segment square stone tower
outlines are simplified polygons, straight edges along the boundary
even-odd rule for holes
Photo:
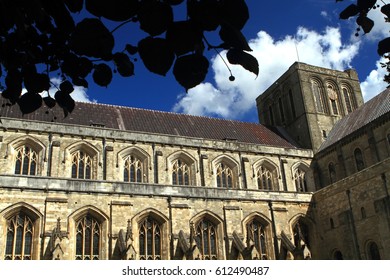
[[[359,80],[356,71],[351,69],[343,71],[333,70],[314,66],[299,62],[295,62],[281,77],[256,99],[260,123],[270,126],[284,128],[292,139],[302,148],[313,149],[315,153],[321,145],[336,122],[346,115],[350,113],[363,104],[363,100]]]

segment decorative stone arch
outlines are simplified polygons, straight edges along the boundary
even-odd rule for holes
[[[119,174],[121,174],[123,180],[124,169],[125,159],[129,156],[133,155],[141,161],[142,177],[142,182],[149,182],[149,172],[147,171],[151,170],[151,166],[150,165],[151,161],[150,156],[146,151],[140,148],[133,146],[132,147],[128,147],[123,149],[119,152],[117,153],[116,166],[119,170]]]
[[[298,213],[289,220],[290,230],[292,238],[291,242],[295,248],[291,252],[295,259],[311,259],[312,257],[311,252],[311,248],[314,247],[312,243],[315,239],[314,224],[315,224],[313,220],[302,213]]]
[[[6,252],[5,248],[7,241],[8,221],[17,215],[21,213],[27,216],[31,221],[33,226],[32,243],[31,259],[35,260],[39,259],[41,245],[41,241],[40,236],[43,228],[42,224],[43,222],[43,214],[37,209],[33,206],[24,202],[18,202],[4,209],[0,213],[0,244],[2,244],[0,248],[0,256],[4,257]]]
[[[240,188],[239,180],[240,172],[239,174],[240,166],[240,165],[236,160],[229,156],[225,155],[220,155],[211,162],[213,173],[214,177],[216,181],[216,186],[218,186],[218,170],[222,163],[223,167],[227,167],[231,170],[232,178],[232,188]]]
[[[170,241],[170,236],[171,234],[169,226],[169,218],[161,212],[153,208],[147,208],[142,211],[134,216],[131,220],[132,230],[134,238],[133,246],[134,246],[136,253],[135,259],[140,259],[140,229],[141,231],[140,225],[145,219],[149,219],[156,222],[159,226],[160,230],[161,242],[161,251],[159,255],[161,259],[165,260],[169,259]]]
[[[263,166],[268,169],[271,173],[272,177],[272,182],[273,188],[271,189],[276,191],[279,190],[279,177],[280,175],[278,166],[273,162],[270,160],[266,158],[262,158],[260,159],[254,163],[253,168],[253,177],[256,181],[256,185],[258,186],[258,172],[260,167]]]
[[[78,209],[71,213],[68,217],[67,229],[70,234],[69,237],[69,242],[70,246],[68,247],[69,251],[69,259],[75,259],[76,255],[76,246],[77,224],[78,222],[85,217],[90,216],[99,223],[100,227],[100,236],[99,259],[108,259],[109,253],[108,245],[108,241],[109,231],[108,233],[109,216],[97,207],[93,205],[87,205]]]
[[[30,148],[37,154],[38,158],[36,164],[37,169],[35,175],[41,175],[43,168],[44,164],[47,160],[47,149],[45,145],[39,140],[31,136],[27,135],[26,136],[22,136],[15,139],[8,143],[7,148],[7,153],[5,157],[9,159],[13,164],[8,166],[10,167],[9,173],[15,173],[15,166],[17,155],[17,149],[23,146],[26,146]]]
[[[180,160],[185,164],[188,166],[190,174],[189,175],[189,185],[197,185],[196,175],[199,171],[198,162],[192,155],[187,152],[183,150],[182,150],[171,153],[166,159],[166,170],[169,177],[170,175],[170,182],[173,183],[172,172],[173,172],[174,164],[176,160]]]
[[[91,157],[92,161],[92,166],[91,179],[97,179],[98,175],[98,168],[101,164],[102,160],[101,159],[101,154],[99,150],[93,145],[92,144],[85,141],[81,141],[72,144],[65,148],[64,153],[64,158],[63,162],[65,165],[65,175],[71,174],[72,172],[72,154],[78,151],[80,151]]]
[[[189,223],[191,235],[190,239],[194,240],[195,249],[194,252],[195,256],[192,256],[192,259],[204,259],[204,256],[202,256],[202,248],[199,247],[199,238],[196,237],[200,235],[198,230],[201,225],[199,224],[204,222],[209,223],[215,228],[216,239],[215,246],[216,250],[215,259],[224,259],[224,232],[223,219],[218,216],[218,215],[207,210],[204,210],[191,218]]]
[[[313,173],[309,166],[309,165],[302,161],[299,161],[292,165],[291,171],[292,176],[292,180],[294,183],[295,191],[300,192],[314,192],[315,190],[314,180]]]
[[[251,213],[245,217],[242,221],[242,226],[244,234],[244,242],[249,249],[254,246],[256,250],[255,254],[258,259],[275,259],[273,247],[272,232],[272,221],[266,216],[262,213],[256,211]],[[248,226],[255,221],[263,226],[265,237],[265,247],[263,252],[260,252],[261,248],[259,248],[258,244],[253,239],[252,233],[248,232],[251,230]]]
[[[365,246],[366,258],[369,260],[381,260],[382,258],[381,249],[382,251],[382,249],[378,243],[371,239],[365,242]]]
[[[313,95],[315,107],[317,112],[322,113],[329,114],[329,109],[327,99],[327,95],[324,88],[324,84],[320,77],[315,76],[311,76],[309,79],[310,82]]]
[[[327,92],[326,96],[328,97],[327,102],[328,105],[331,110],[330,109],[331,114],[336,115],[345,115],[344,107],[342,101],[339,87],[335,81],[331,79],[326,79],[325,82],[325,88]]]

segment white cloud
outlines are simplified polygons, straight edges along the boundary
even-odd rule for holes
[[[359,43],[351,44],[342,44],[339,28],[327,27],[323,34],[300,27],[294,36],[287,36],[279,40],[275,40],[264,31],[260,31],[255,39],[250,40],[249,45],[254,50],[251,54],[255,56],[259,62],[261,72],[257,78],[250,72],[237,65],[231,66],[231,70],[236,78],[234,82],[229,81],[230,74],[223,61],[218,57],[212,59],[212,68],[214,72],[214,85],[208,83],[202,84],[191,90],[186,94],[180,95],[173,111],[199,115],[217,115],[226,118],[238,119],[249,111],[255,109],[255,99],[294,63],[299,57],[299,61],[313,65],[342,70],[349,67],[352,60],[358,52]]]
[[[378,60],[376,64],[376,69],[372,70],[365,80],[361,83],[361,87],[363,95],[365,101],[367,101],[376,95],[384,90],[388,85],[387,83],[383,81],[384,76],[388,73],[387,72],[386,68],[381,67],[381,62],[383,63],[386,61],[383,57],[382,59]]]

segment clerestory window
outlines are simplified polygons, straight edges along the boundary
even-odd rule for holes
[[[187,163],[186,163],[180,159],[178,159],[173,162],[172,171],[172,181],[173,185],[190,185],[190,183],[191,173],[190,168]]]
[[[87,153],[83,151],[77,150],[79,151],[74,152],[71,157],[72,159],[72,167],[71,176],[72,178],[85,179],[91,179],[92,177],[92,167],[93,169],[92,157]]]
[[[142,165],[143,165],[141,160],[137,157],[132,155],[128,155],[124,160],[124,172],[123,176],[125,182],[143,182],[142,173],[143,168]]]
[[[15,171],[14,173],[18,175],[36,175],[37,173],[38,153],[30,147],[26,145],[17,148],[16,150]]]
[[[217,166],[217,187],[222,188],[232,188],[234,187],[233,182],[233,172],[231,168],[225,164],[223,163],[219,163]]]

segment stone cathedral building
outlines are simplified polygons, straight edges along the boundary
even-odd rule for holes
[[[303,63],[295,63],[269,88],[256,99],[260,124],[90,103],[78,103],[74,112],[65,118],[58,106],[53,109],[43,108],[23,117],[16,105],[1,107],[0,138],[0,259],[250,259],[390,259],[390,95],[388,89],[364,104],[357,75],[354,70],[338,71],[311,66]]]

